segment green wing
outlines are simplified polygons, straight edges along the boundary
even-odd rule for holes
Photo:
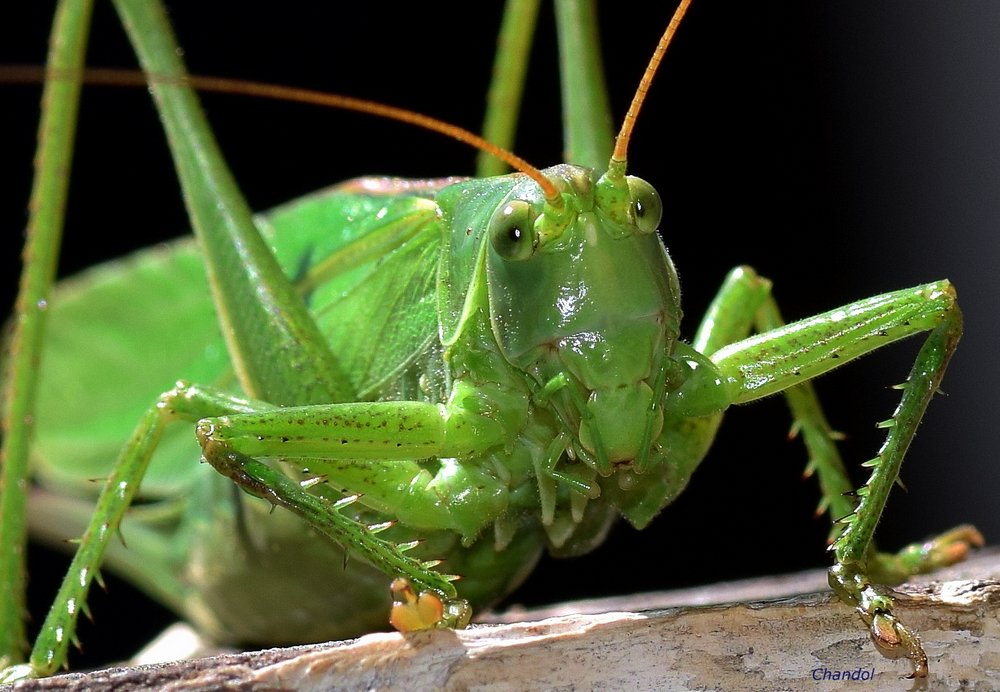
[[[307,197],[275,210],[266,218],[265,234],[275,238],[275,251],[284,270],[299,281],[312,313],[362,399],[399,398],[412,392],[398,378],[437,340],[437,318],[435,292],[437,264],[441,243],[440,222],[435,203],[425,197],[346,193],[335,188],[333,192]],[[310,230],[305,241],[306,229],[332,229],[318,235]]]
[[[81,481],[105,476],[142,413],[179,379],[234,389],[236,385],[214,314],[204,270],[193,241],[183,240],[93,268],[59,285],[53,299],[39,392],[34,462],[37,473],[47,485],[75,494],[96,494],[98,484]],[[334,189],[317,193],[260,216],[258,222],[289,275],[302,283],[307,300],[338,355],[355,378],[356,390],[373,398],[426,350],[438,331],[433,294],[439,236],[432,204],[427,199],[361,195]],[[142,489],[145,497],[160,497],[180,491],[199,470],[199,451],[189,426],[169,426]]]
[[[193,241],[184,241],[144,251],[91,269],[59,285],[52,301],[39,384],[33,464],[47,484],[79,485],[80,479],[103,479],[143,412],[179,379],[213,383],[219,381],[230,366],[214,316],[205,275]],[[145,488],[169,493],[186,483],[198,454],[191,432],[178,426],[163,437],[156,467],[151,468]],[[91,482],[85,492],[95,495],[100,485]]]

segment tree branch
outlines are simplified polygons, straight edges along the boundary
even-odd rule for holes
[[[493,616],[493,624],[407,635],[380,633],[345,642],[226,655],[168,664],[111,669],[88,674],[73,674],[27,683],[18,689],[155,689],[159,690],[340,689],[509,689],[566,687],[777,690],[810,686],[825,675],[846,674],[903,690],[914,683],[900,679],[911,671],[907,660],[891,661],[877,654],[858,616],[825,590],[825,572],[814,571],[795,575],[715,585],[704,588],[561,605],[546,609]],[[990,549],[957,566],[899,588],[898,611],[903,621],[920,633],[930,660],[930,679],[916,689],[955,689],[977,684],[1000,689],[1000,549]]]

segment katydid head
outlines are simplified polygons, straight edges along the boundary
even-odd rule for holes
[[[605,477],[616,470],[647,470],[663,423],[662,409],[668,385],[669,356],[678,338],[680,317],[679,290],[675,269],[656,233],[663,207],[653,186],[625,173],[628,142],[647,89],[690,1],[683,0],[660,40],[624,120],[607,172],[600,176],[587,169],[561,165],[541,172],[559,191],[561,205],[544,185],[518,184],[493,213],[485,259],[492,329],[507,360],[543,384],[543,397],[552,403],[555,415],[577,433],[570,451]]]
[[[452,217],[451,251],[442,260],[443,294],[463,301],[451,303],[455,335],[478,308],[488,305],[490,329],[505,360],[535,381],[556,418],[563,420],[575,433],[571,452],[603,475],[646,455],[662,426],[661,406],[664,362],[678,336],[680,318],[679,291],[676,272],[656,232],[660,216],[659,198],[648,182],[629,177],[623,189],[601,188],[593,170],[563,164],[542,171],[559,191],[563,204],[554,208],[532,178],[511,175],[497,192],[497,182],[467,181],[445,192],[441,201]],[[470,289],[460,296],[454,289],[459,285]]]
[[[536,398],[573,437],[566,449],[602,476],[646,471],[658,459],[657,440],[663,426],[663,406],[668,390],[678,385],[669,359],[678,338],[680,317],[679,290],[675,269],[656,233],[662,210],[658,195],[646,181],[625,174],[628,141],[646,90],[690,0],[683,0],[660,41],[620,131],[607,172],[601,175],[589,169],[565,165],[539,171],[519,166],[524,175],[511,177],[509,187],[475,180],[440,199],[451,212],[452,233],[439,275],[442,339],[447,346],[455,341],[473,314],[487,304],[491,331],[506,361],[532,378],[540,388]],[[454,288],[469,287],[463,298]]]

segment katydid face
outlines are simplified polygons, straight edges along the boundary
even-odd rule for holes
[[[486,259],[491,325],[506,359],[544,385],[556,378],[565,378],[565,390],[551,400],[554,413],[576,431],[575,454],[604,474],[612,472],[609,464],[626,464],[637,458],[662,426],[661,406],[654,405],[654,391],[658,373],[677,336],[680,311],[675,269],[655,232],[660,216],[659,202],[650,185],[638,179],[629,179],[625,194],[603,194],[595,172],[576,167],[559,165],[544,172],[561,190],[565,210],[549,210],[534,183],[516,184],[490,220]]]

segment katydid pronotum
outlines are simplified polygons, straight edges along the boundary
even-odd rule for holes
[[[699,270],[694,269],[692,262],[689,267],[679,256],[678,245],[685,242],[685,238],[670,237],[670,230],[667,228],[668,242],[674,255],[678,259],[685,289],[686,307],[688,314],[694,316],[695,321],[701,312],[697,304],[697,298],[692,301],[688,300],[689,296],[696,293],[699,289],[693,288],[703,281],[704,295],[701,301],[706,301],[712,290],[711,286],[717,283],[719,278],[726,268],[735,262],[748,260],[762,268],[770,275],[776,274],[772,271],[773,259],[770,265],[767,260],[756,261],[746,253],[737,259],[732,260],[719,258],[722,253],[721,248],[715,247],[718,243],[707,249],[702,247],[701,252],[711,251],[714,256],[712,264],[713,268],[708,278],[698,275]],[[712,188],[712,198],[717,200],[721,196],[727,196],[728,188],[734,185],[739,187],[747,183],[746,178],[760,175],[754,167],[750,165],[749,170],[754,172],[741,176],[737,176],[727,173],[728,161],[716,149],[714,154],[707,154],[708,150],[703,148],[703,159],[699,162],[693,161],[692,165],[687,167],[688,172],[695,171],[694,176],[700,179],[700,185]],[[763,218],[769,221],[773,218],[774,211],[768,213],[767,206],[755,201],[755,206],[751,208],[745,207],[739,217],[739,223],[714,220],[704,222],[704,227],[693,222],[689,228],[699,228],[698,234],[705,235],[703,228],[717,228],[725,229],[718,233],[725,243],[730,244],[730,229],[739,228],[741,232],[755,233],[757,234],[770,232],[769,228],[763,230],[759,219]],[[865,288],[856,288],[848,281],[838,280],[831,286],[819,279],[818,286],[812,287],[809,291],[819,296],[819,302],[813,303],[814,307],[803,310],[796,307],[784,307],[785,312],[790,316],[804,314],[808,314],[812,311],[830,307],[865,294]],[[650,153],[663,161],[663,166],[668,169],[673,166],[674,153],[680,146],[685,146],[690,142],[681,140],[692,140],[692,135],[684,133],[677,137],[677,127],[665,127],[653,119],[657,116],[652,116],[647,113],[643,117],[642,123],[650,121],[655,124],[645,124],[640,132],[652,130],[660,128],[674,134],[673,144],[669,146],[665,145],[650,151],[636,155],[630,157],[630,169],[655,180],[654,176],[647,173],[637,161],[649,156]],[[448,167],[442,170],[429,170],[425,167],[428,159],[436,162],[438,156],[437,151],[443,148],[439,143],[433,141],[428,147],[429,154],[419,157],[411,155],[410,165],[414,167],[404,171],[397,168],[388,168],[390,172],[414,175],[425,174],[440,174],[452,172],[460,165]],[[800,468],[794,461],[788,464],[772,463],[770,456],[756,452],[744,452],[744,454],[752,454],[755,458],[764,459],[768,461],[753,464],[760,469],[759,475],[769,477],[781,475],[789,468],[794,469]],[[745,203],[753,195],[747,195],[745,190],[740,190],[736,193],[730,194],[724,203],[712,202],[704,202],[700,204],[696,212],[702,218],[717,211],[714,207],[735,205],[742,206],[740,200]],[[697,102],[698,98],[687,100],[678,98],[670,91],[671,87],[669,83],[667,85],[659,84],[658,88],[671,95],[670,104],[670,109],[683,112]],[[352,162],[352,168],[350,169],[353,173],[386,170],[386,165],[379,162],[368,164],[371,159],[367,153],[357,155],[355,160],[362,160],[360,168]],[[739,120],[743,115],[738,112],[715,112],[714,116],[719,127],[726,127],[733,120]],[[902,366],[897,369],[899,374],[894,373],[890,376],[881,377],[865,384],[866,386],[879,388],[883,385],[901,378],[906,366]],[[397,58],[394,63],[390,61],[390,67],[372,68],[380,75],[386,72],[412,69],[410,64]],[[623,32],[635,32],[641,29],[642,22],[631,18],[622,29],[611,29],[611,34]],[[546,113],[551,118],[555,110],[537,105],[539,103],[532,101],[528,118],[529,122],[537,113]],[[804,258],[799,253],[780,259],[781,263],[801,262],[810,261],[809,258]],[[274,197],[267,197],[261,202],[261,206],[266,206],[270,203],[279,201],[282,197],[291,197],[292,193],[287,194],[279,193],[268,193],[278,195]],[[670,208],[670,196],[666,191],[672,183],[663,184],[657,179],[656,181],[668,202],[668,220],[672,212]],[[463,50],[452,41],[449,46],[449,55],[464,55],[472,50]],[[914,276],[909,280],[910,284],[916,280],[939,275],[941,270],[934,270],[929,272],[925,272],[919,277]],[[823,271],[822,262],[814,262],[810,265],[809,273],[814,275]],[[448,118],[446,109],[432,106],[428,106],[420,109],[444,115]],[[875,409],[869,416],[885,417],[893,403],[882,404],[886,409],[884,414]],[[679,164],[672,177],[678,180],[685,176],[683,164]],[[478,42],[492,45],[491,30],[490,28]],[[893,284],[886,283],[878,284],[878,290],[909,284],[905,282]],[[199,67],[197,71],[226,72],[233,72],[223,67],[206,69]],[[616,53],[612,64],[616,67],[627,61]],[[779,299],[786,293],[779,277],[777,288]],[[928,526],[926,532],[945,527],[948,522],[940,522],[935,526]],[[329,179],[334,180],[346,177],[351,174],[330,173]],[[344,138],[332,137],[336,142],[336,148],[338,152],[343,150],[340,146]],[[550,154],[543,152],[533,156],[537,158],[546,156],[555,157],[556,153]],[[687,336],[693,331],[695,325],[693,320],[687,327]],[[970,517],[966,515],[950,517],[952,522]],[[735,102],[735,106],[731,104],[729,108],[746,107],[744,102]],[[394,101],[391,88],[387,95],[382,99]],[[350,155],[338,153],[336,156],[339,162]],[[467,103],[470,101],[470,97],[463,93],[459,98]],[[617,88],[621,88],[616,82],[620,78],[613,76],[610,80]],[[148,239],[143,237],[138,239],[139,244],[143,245],[148,243]],[[702,89],[706,91],[714,91],[717,87],[713,86],[709,88],[703,84]],[[197,51],[189,46],[189,52],[193,60]],[[166,225],[176,228],[181,224],[180,220]],[[709,463],[701,473],[707,474],[714,473],[706,470],[713,466]],[[712,84],[711,74],[707,77],[703,77],[705,83]],[[916,537],[909,531],[907,537],[911,539],[920,536],[919,530]],[[360,91],[340,87],[339,82],[336,88],[346,91]],[[785,222],[794,225],[800,220],[798,218]],[[302,156],[288,157],[294,158],[296,167]],[[628,43],[639,43],[638,38],[632,38]],[[955,273],[949,269],[945,272],[954,278]],[[738,24],[738,18],[730,17],[730,21]],[[399,41],[388,41],[388,45],[397,45]],[[757,150],[766,149],[768,145],[760,145]],[[782,198],[786,203],[791,195],[789,194]],[[772,407],[772,411],[780,412],[780,407]],[[640,57],[635,62],[640,65],[643,61]],[[305,147],[311,152],[313,148],[311,144]],[[738,242],[736,238],[732,238],[734,247]],[[747,412],[740,411],[737,415],[747,415]],[[797,293],[803,293],[807,289],[801,288]],[[446,64],[447,60],[441,59],[440,64]],[[796,298],[793,291],[789,290],[787,292]],[[865,454],[865,450],[859,450],[858,454]],[[407,146],[411,153],[413,148],[407,145],[400,146]],[[711,34],[711,29],[706,29],[706,33]],[[778,538],[783,542],[787,539],[783,537]],[[709,167],[705,166],[705,161],[709,161]],[[284,177],[284,173],[273,177]],[[684,235],[695,235],[689,231]],[[842,267],[838,270],[843,274],[844,271]],[[945,390],[953,391],[946,385]],[[744,441],[740,443],[745,446],[748,442]],[[693,43],[694,39],[688,39],[689,43]],[[262,121],[268,122],[266,115]],[[252,76],[261,77],[260,73]],[[454,80],[461,83],[461,78]],[[623,105],[616,110],[623,110]],[[247,108],[245,103],[240,107]],[[479,101],[475,101],[477,109]],[[688,568],[677,567],[679,570]],[[416,81],[411,76],[410,81]],[[434,89],[429,84],[427,88]],[[765,518],[761,523],[767,523]],[[823,533],[822,528],[817,533]],[[104,211],[105,216],[110,212]],[[652,39],[648,44],[652,46]],[[678,197],[685,197],[681,193]],[[452,119],[461,119],[459,116]],[[732,195],[739,194],[738,198]],[[833,418],[836,422],[836,413]],[[187,44],[186,39],[181,39]],[[738,63],[738,58],[733,60]],[[797,475],[793,470],[792,475]],[[316,62],[321,61],[317,57]],[[273,108],[267,105],[267,109]],[[781,202],[773,202],[777,205]],[[952,382],[950,376],[948,382]],[[714,43],[719,40],[715,38]],[[402,20],[405,25],[406,20]],[[269,77],[265,73],[264,77]],[[393,145],[388,145],[390,149]],[[313,184],[314,188],[318,184]],[[783,305],[788,304],[783,301]],[[685,563],[690,560],[685,559]],[[373,149],[378,147],[369,147]],[[474,98],[478,99],[478,95]],[[731,416],[735,418],[739,416]]]

